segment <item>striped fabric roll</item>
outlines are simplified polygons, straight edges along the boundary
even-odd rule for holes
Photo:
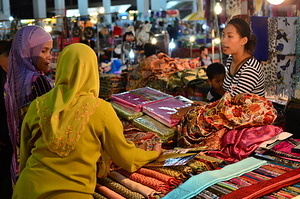
[[[147,198],[150,197],[154,197],[155,195],[159,195],[159,192],[151,188],[139,183],[132,180],[124,176],[118,172],[116,171],[112,171],[109,175],[109,177],[121,184],[125,186],[131,190],[137,192],[141,194]]]
[[[151,188],[155,189],[155,190],[160,192],[164,194],[165,194],[171,191],[171,187],[165,183],[161,181],[154,178],[143,175],[135,172],[133,173],[131,173],[123,169],[119,169],[118,172],[132,180],[133,180]]]
[[[146,176],[152,177],[166,183],[171,187],[175,188],[177,186],[181,183],[181,181],[176,179],[175,178],[165,174],[149,169],[145,168],[139,168],[141,169],[137,170],[137,173],[139,173]]]
[[[96,192],[97,192],[103,195],[108,198],[119,199],[126,199],[126,198],[114,191],[103,185],[97,183],[96,188]]]
[[[173,177],[179,180],[185,180],[190,176],[186,175],[186,173],[182,170],[177,170],[170,167],[157,167],[151,166],[153,167],[146,167],[152,170],[158,171],[159,172]],[[184,169],[184,168],[180,166],[176,166],[176,168],[178,167],[182,169]],[[192,173],[191,167],[189,167],[190,173]]]
[[[108,177],[104,177],[106,178],[98,178],[98,183],[99,183],[105,186],[121,195],[126,198],[144,199],[145,197],[139,193],[133,191],[124,186],[117,182],[113,180]]]
[[[93,199],[108,199],[106,197],[96,192],[95,192],[91,195],[95,198]]]

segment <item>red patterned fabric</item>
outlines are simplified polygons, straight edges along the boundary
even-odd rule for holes
[[[166,184],[166,183],[154,178],[146,176],[136,172],[131,173],[123,169],[120,169],[116,172],[118,172],[132,180],[136,182],[140,183],[164,194],[165,194],[171,191],[172,190],[170,186]]]
[[[153,150],[154,145],[155,145],[162,142],[161,138],[154,132],[148,131],[144,131],[136,127],[132,124],[130,122],[126,121],[123,120],[122,123],[124,127],[124,131],[123,132],[126,140],[128,141],[132,141],[136,146],[136,147],[141,148],[148,151]]]
[[[238,189],[237,190],[223,196],[219,199],[230,199],[235,198],[252,199],[261,197],[271,193],[284,187],[300,182],[300,168],[291,171],[283,174],[277,177],[273,178],[269,180],[265,180],[249,186]]]
[[[218,101],[201,106],[196,107],[188,111],[184,118],[180,123],[178,129],[179,133],[178,144],[182,147],[197,147],[205,145],[203,141],[209,138],[213,138],[215,133],[225,128],[226,130],[247,128],[257,126],[262,126],[271,124],[275,121],[277,113],[272,104],[272,102],[268,101],[263,97],[253,94],[248,93],[240,94],[231,97],[229,93],[225,93],[223,97]],[[218,143],[216,144],[209,150],[217,150]],[[217,138],[214,142],[221,142]]]
[[[175,178],[165,174],[149,169],[145,168],[140,168],[140,169],[136,171],[136,172],[146,176],[152,177],[166,183],[171,187],[175,188],[175,186],[177,186],[182,182],[179,180],[175,179]]]

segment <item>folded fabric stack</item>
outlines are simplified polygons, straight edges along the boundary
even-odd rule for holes
[[[127,120],[130,121],[134,119],[143,115],[143,112],[138,112],[124,106],[123,106],[120,104],[114,102],[110,102],[112,106],[116,112],[119,117]]]
[[[135,69],[128,74],[128,81],[126,86],[126,90],[131,90],[147,86],[150,86],[154,88],[157,88],[163,91],[168,91],[168,80],[171,75],[176,72],[185,70],[186,69],[193,69],[199,66],[193,61],[186,59],[181,59],[168,57],[165,53],[161,53],[157,55],[153,55],[148,57],[139,64],[137,65]]]
[[[180,120],[179,118],[172,118],[172,115],[177,113],[180,108],[190,107],[192,104],[194,102],[182,96],[175,96],[177,97],[173,97],[169,98],[156,102],[150,104],[144,105],[142,111],[155,119],[169,127],[172,127],[178,124]]]
[[[148,87],[145,87],[141,88],[116,94],[111,95],[111,101],[122,105],[123,106],[127,107],[135,111],[142,111],[142,107],[145,105],[162,100],[168,98],[173,97],[170,95],[162,92],[152,88]]]
[[[132,123],[139,128],[146,131],[151,131],[157,133],[157,134],[162,140],[162,142],[167,142],[173,139],[175,139],[176,131],[176,129],[168,127],[163,124],[159,122],[155,119],[147,115],[144,115],[140,117],[134,119]]]
[[[110,99],[111,95],[116,93],[120,93],[125,91],[126,83],[126,78],[124,75],[112,74],[102,74],[100,78],[100,97],[106,100]]]

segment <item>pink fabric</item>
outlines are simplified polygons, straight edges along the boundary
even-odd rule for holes
[[[246,128],[239,130],[231,130],[224,134],[221,140],[221,151],[208,151],[208,155],[222,159],[229,162],[236,162],[243,159],[248,157],[252,152],[256,150],[261,143],[268,140],[282,132],[283,130],[279,127],[272,125],[267,125],[265,126]]]
[[[143,112],[154,118],[169,127],[170,127],[174,126],[178,124],[180,120],[179,118],[172,118],[172,115],[177,113],[178,109],[191,106],[192,102],[185,98],[181,96],[180,96],[169,98],[156,102],[143,106]]]
[[[284,141],[280,143],[273,147],[274,150],[276,150],[284,152],[292,155],[297,156],[300,158],[300,154],[298,153],[296,153],[292,152],[292,148],[296,147],[290,143],[286,141]],[[300,140],[300,139],[296,139],[294,140],[299,142]]]
[[[172,97],[172,96],[152,88],[148,87],[143,87],[145,88],[141,88],[121,93],[115,94],[114,93],[111,97],[112,102],[116,102],[135,111],[141,111],[143,106],[147,104],[154,103],[152,102],[157,101]]]

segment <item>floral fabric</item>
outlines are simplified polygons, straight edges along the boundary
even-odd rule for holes
[[[232,129],[240,129],[248,127],[268,125],[273,123],[276,118],[276,111],[273,106],[272,102],[268,101],[263,97],[253,94],[246,93],[237,95],[232,98],[229,93],[225,93],[223,97],[218,101],[202,106],[195,107],[194,109],[189,110],[180,123],[178,127],[178,144],[183,147],[196,147],[205,145],[204,140],[214,139],[214,136],[221,132],[223,133]],[[215,140],[216,144],[209,149],[217,150],[220,145],[220,141],[221,135]]]

